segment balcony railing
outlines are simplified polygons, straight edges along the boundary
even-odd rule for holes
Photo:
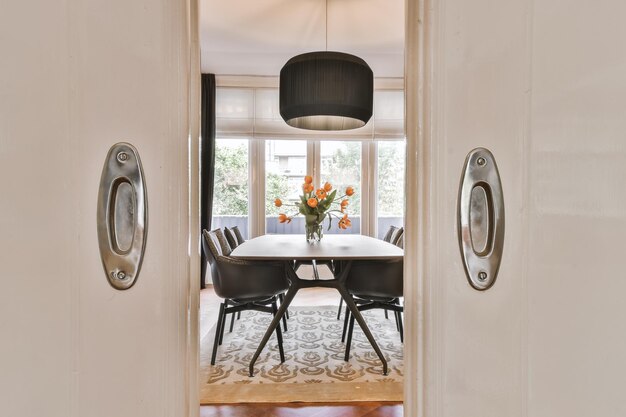
[[[304,218],[300,216],[293,218],[292,223],[279,223],[278,217],[266,217],[266,233],[271,234],[304,234]],[[248,216],[213,216],[211,229],[238,226],[244,237],[249,239]],[[352,227],[345,230],[340,230],[337,225],[337,219],[334,219],[330,231],[327,230],[328,225],[328,221],[325,221],[324,233],[361,234],[361,224],[359,216],[352,216]],[[399,226],[403,225],[403,217],[378,217],[378,238],[382,239],[390,225]]]

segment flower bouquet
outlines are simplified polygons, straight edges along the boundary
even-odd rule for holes
[[[305,218],[305,233],[307,242],[311,243],[320,241],[323,235],[323,228],[322,223],[327,217],[329,221],[328,229],[329,231],[332,224],[333,217],[338,219],[338,227],[344,230],[351,226],[351,222],[346,211],[349,204],[348,198],[352,196],[355,192],[353,187],[347,187],[344,194],[337,198],[337,190],[333,190],[332,184],[326,182],[322,188],[315,189],[312,176],[305,176],[299,203],[294,203],[294,207],[299,211],[291,216],[280,212],[279,217],[279,223],[287,223],[291,222],[292,218],[301,213]],[[283,204],[280,198],[276,198],[275,203],[276,207],[281,207]]]

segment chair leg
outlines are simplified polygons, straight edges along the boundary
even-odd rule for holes
[[[285,363],[285,356],[284,352],[283,343],[282,333],[279,324],[276,328],[276,333],[281,361],[281,363]],[[275,316],[277,312],[277,305],[275,301],[272,304],[272,314]]]
[[[211,361],[211,365],[215,365],[216,356],[217,350],[219,343],[220,328],[223,321],[222,319],[224,314],[224,303],[220,303],[220,308],[217,321],[216,327],[215,338],[213,348]]]
[[[388,316],[388,311],[385,309],[384,311],[385,319],[386,319],[390,318]]]
[[[341,340],[342,343],[345,342],[345,337],[347,333],[348,325],[350,318],[351,314],[349,309],[347,308],[346,307],[345,313],[344,322]]]
[[[231,319],[230,324],[229,333],[232,333],[234,327],[234,323],[235,315],[233,312],[231,315]]]
[[[287,330],[286,314],[282,316],[282,318],[284,330],[286,332],[288,329]]]
[[[287,324],[286,320],[290,317],[288,317],[288,312],[286,311],[282,318],[284,330],[286,333],[287,329]],[[278,298],[281,304],[284,300],[284,294],[282,293],[278,295]]]
[[[349,361],[351,344],[352,340],[355,319],[354,315],[350,315],[350,323],[347,338],[346,344],[345,355],[344,359],[347,363]]]
[[[219,343],[220,347],[222,345],[224,332],[226,325],[226,318],[227,314],[224,310],[224,312],[222,315],[222,321],[220,329]]]
[[[241,317],[241,312],[240,310],[237,314],[237,319],[238,321]]]
[[[340,298],[340,301],[337,316],[337,320],[340,320],[341,316],[342,307],[343,303],[343,298]]]
[[[400,321],[398,317],[400,312],[394,311],[395,318],[397,331],[400,331]],[[385,312],[387,311],[386,309]]]
[[[280,303],[282,304],[284,300],[284,293],[282,293],[278,295]],[[285,314],[286,319],[290,319],[288,309],[287,311],[286,309]],[[287,331],[287,328],[285,323],[285,331]]]
[[[400,338],[402,344],[403,342],[403,325],[402,316],[402,312],[397,312],[397,317],[400,335]]]

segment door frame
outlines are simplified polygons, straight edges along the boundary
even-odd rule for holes
[[[421,417],[437,415],[431,406],[431,400],[436,392],[431,390],[433,383],[441,379],[430,374],[429,366],[433,358],[433,345],[435,325],[432,302],[434,286],[438,281],[436,275],[436,253],[432,245],[436,236],[433,219],[436,212],[431,195],[434,154],[436,150],[435,131],[433,112],[433,55],[436,43],[436,34],[433,29],[436,0],[405,0],[405,128],[407,141],[405,185],[406,200],[405,207],[404,277],[405,313],[404,364],[404,416],[409,417]]]
[[[430,375],[427,365],[433,358],[433,344],[436,319],[431,301],[435,289],[437,259],[432,259],[429,245],[435,233],[432,220],[435,211],[430,197],[432,176],[432,162],[436,150],[435,129],[433,114],[433,54],[436,44],[436,34],[433,28],[436,2],[432,0],[405,0],[405,111],[407,147],[406,179],[404,285],[405,298],[404,391],[404,416],[409,417],[423,417],[436,414],[428,397],[436,399],[437,386],[430,388],[430,382],[441,380]],[[188,381],[187,416],[194,417],[199,416],[199,305],[200,285],[198,277],[200,273],[200,140],[200,77],[199,0],[187,0],[189,25],[188,45],[190,49],[189,82],[189,179],[189,257],[187,335],[187,370]]]
[[[186,415],[190,417],[199,417],[199,342],[200,279],[201,246],[200,240],[200,146],[201,106],[201,75],[199,29],[199,0],[186,0],[188,13],[189,80],[189,100],[188,107],[189,111],[188,164],[188,201],[189,205],[188,222],[189,229],[188,254],[188,268],[189,274],[187,278],[188,300],[186,339],[187,349],[187,364],[185,372],[187,376],[187,394]]]

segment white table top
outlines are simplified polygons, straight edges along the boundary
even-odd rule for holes
[[[366,236],[350,234],[332,234],[324,235],[320,243],[308,244],[303,234],[301,235],[264,235],[247,241],[234,249],[230,256],[237,258],[256,260],[319,260],[340,259],[344,260],[363,259],[398,259],[403,257],[403,250],[387,242]]]

